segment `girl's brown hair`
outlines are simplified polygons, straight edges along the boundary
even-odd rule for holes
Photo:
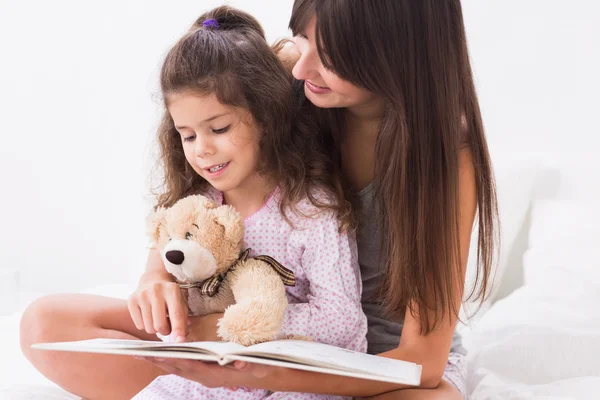
[[[221,103],[245,108],[251,113],[254,122],[262,129],[260,172],[279,186],[281,199],[280,206],[283,216],[287,210],[296,210],[296,202],[306,197],[320,209],[329,209],[337,213],[344,229],[350,224],[351,214],[338,179],[336,169],[324,151],[323,138],[309,109],[295,102],[292,89],[292,78],[277,57],[275,51],[267,44],[262,27],[251,15],[233,8],[224,6],[212,10],[199,17],[188,32],[168,52],[160,73],[161,92],[165,101],[164,117],[158,130],[161,164],[164,172],[162,193],[159,197],[157,206],[169,207],[178,200],[188,195],[206,192],[209,184],[195,172],[186,160],[180,137],[166,107],[169,95],[177,93],[192,93],[202,95],[215,94]],[[317,192],[325,193],[328,197],[325,201]]]
[[[316,40],[319,54],[324,66],[342,78],[381,97],[385,104],[376,145],[375,166],[376,211],[381,233],[381,258],[384,262],[380,296],[390,316],[400,320],[408,308],[420,321],[422,334],[430,333],[448,315],[459,315],[454,299],[463,291],[461,257],[459,243],[459,157],[462,149],[469,148],[474,165],[478,206],[478,223],[477,282],[469,297],[485,298],[498,228],[495,185],[468,54],[460,0],[295,0],[289,27],[296,33],[302,33],[311,18],[316,15]],[[339,142],[343,126],[342,110],[324,110],[335,141]]]

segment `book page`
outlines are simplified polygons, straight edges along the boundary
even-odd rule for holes
[[[351,371],[311,365],[278,360],[276,359],[253,356],[231,355],[224,358],[220,363],[222,365],[236,360],[278,367],[295,369],[320,373],[344,376],[363,379],[394,383],[406,385],[417,386],[420,384],[421,373],[420,367],[414,376],[399,377],[385,376],[369,373],[357,371]]]
[[[236,343],[226,342],[188,342],[184,343],[164,343],[160,347],[165,349],[172,350],[200,349],[208,351],[217,355],[222,356],[233,353],[243,351],[247,348]]]
[[[220,357],[231,352],[239,351],[245,349],[245,347],[235,343],[219,342],[200,342],[170,343],[154,341],[116,339],[107,339],[99,338],[86,340],[55,343],[46,343],[36,344],[32,346],[33,348],[46,349],[82,351],[83,350],[109,350],[113,353],[123,350],[134,350],[138,351],[151,350],[156,352],[165,351],[190,352],[216,355]]]
[[[159,346],[165,343],[158,342],[139,340],[111,339],[98,338],[96,339],[91,339],[85,340],[64,342],[48,343],[37,344],[33,345],[34,348],[38,348],[50,346],[50,347],[54,346],[78,348],[104,348],[108,349],[147,348],[151,348],[155,346]]]
[[[204,342],[170,343],[135,340],[107,339],[93,339],[69,342],[35,344],[31,347],[37,349],[112,354],[164,357],[213,361],[223,365],[237,359],[262,364],[307,370],[326,373],[414,385],[419,385],[421,374],[421,366],[413,363],[370,355],[320,343],[296,340],[284,340],[267,342],[248,347],[233,343],[221,342]]]
[[[123,356],[135,356],[190,359],[203,361],[216,362],[223,365],[229,362],[221,357],[205,350],[195,349],[184,349],[172,350],[162,347],[163,343],[157,342],[135,341],[129,341],[125,340],[120,343],[110,339],[95,339],[91,340],[68,342],[44,343],[33,344],[32,348],[37,350],[77,352],[120,355]]]
[[[320,343],[296,340],[281,340],[258,344],[247,348],[243,351],[238,352],[234,354],[271,358],[302,363],[310,365],[348,371],[360,372],[372,375],[412,380],[418,376],[420,380],[421,369],[419,365],[409,362],[370,355],[346,349]]]

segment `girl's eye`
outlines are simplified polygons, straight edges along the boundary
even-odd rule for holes
[[[221,134],[225,133],[229,130],[231,125],[229,125],[223,128],[217,129],[212,129],[212,132],[216,134]]]
[[[194,140],[196,136],[195,135],[191,135],[191,136],[184,137],[183,140],[185,142],[193,141]]]
[[[186,235],[186,239],[188,240],[192,238],[192,234],[189,232],[187,232]]]

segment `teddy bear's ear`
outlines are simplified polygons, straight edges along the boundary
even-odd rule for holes
[[[155,210],[150,212],[146,219],[146,230],[147,234],[155,245],[157,243],[160,235],[160,230],[161,226],[165,223],[167,209],[163,207],[159,207]]]
[[[235,210],[234,208],[228,205],[224,205],[210,211],[215,215],[216,221],[218,224],[224,227],[226,238],[232,241],[239,242],[243,239],[244,231],[244,227],[243,222],[239,214]]]

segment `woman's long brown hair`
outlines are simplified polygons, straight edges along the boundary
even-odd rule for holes
[[[185,35],[168,52],[160,73],[161,92],[165,101],[164,115],[158,133],[161,167],[164,174],[157,206],[169,207],[185,196],[206,192],[209,184],[196,173],[186,161],[181,140],[166,106],[170,95],[176,93],[215,94],[221,103],[246,108],[263,132],[260,145],[261,157],[260,172],[280,188],[280,209],[286,220],[288,211],[297,211],[297,202],[307,197],[319,210],[329,210],[335,213],[341,222],[341,230],[350,227],[352,215],[340,182],[338,171],[327,154],[315,118],[303,104],[296,103],[293,93],[291,76],[266,41],[264,31],[256,19],[245,12],[223,5],[200,16]]]
[[[316,38],[319,55],[324,65],[342,78],[381,97],[385,103],[385,110],[379,126],[375,157],[376,214],[381,231],[381,253],[383,276],[380,294],[382,301],[391,317],[401,319],[408,308],[420,321],[422,335],[430,333],[449,315],[458,315],[459,310],[454,300],[463,291],[463,280],[459,242],[459,159],[461,150],[468,148],[472,155],[475,173],[478,213],[477,283],[468,297],[485,298],[492,263],[498,224],[495,185],[468,53],[460,0],[295,0],[290,25],[294,33],[302,33],[311,18],[316,15]],[[326,110],[330,121],[339,121],[330,126],[335,141],[339,143],[343,130],[343,110]]]

